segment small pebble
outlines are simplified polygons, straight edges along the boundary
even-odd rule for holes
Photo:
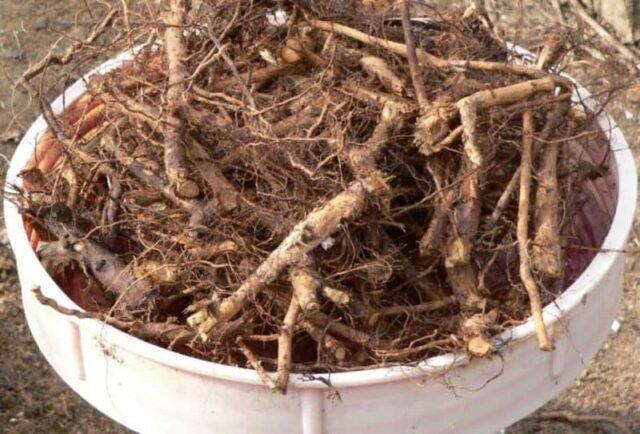
[[[10,60],[19,60],[23,58],[24,54],[23,50],[21,50],[16,48],[14,49],[6,49],[0,50],[0,58]]]
[[[622,323],[621,325],[621,322],[619,320],[615,319],[612,324],[611,326],[611,330],[613,333],[617,333],[620,331]]]
[[[36,20],[34,24],[34,28],[36,31],[40,31],[46,29],[48,26],[48,18],[46,17],[41,17]]]

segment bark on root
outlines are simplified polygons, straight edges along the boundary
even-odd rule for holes
[[[520,181],[520,190],[517,226],[517,234],[520,262],[520,277],[529,296],[533,320],[537,335],[540,349],[546,351],[553,351],[553,344],[548,335],[542,313],[542,302],[537,284],[532,274],[527,246],[529,239],[529,215],[532,157],[534,126],[533,112],[526,110],[523,116],[523,130],[522,153],[520,169],[521,174]]]
[[[168,88],[166,93],[167,107],[166,127],[164,131],[164,156],[165,170],[171,186],[175,188],[177,194],[184,198],[194,198],[200,195],[200,190],[196,183],[189,179],[189,175],[186,165],[185,151],[182,142],[184,131],[183,121],[178,112],[185,101],[186,86],[189,75],[183,61],[186,57],[187,52],[183,38],[184,26],[186,21],[187,5],[187,0],[170,0],[171,10],[166,21],[165,40],[165,49],[168,66]]]
[[[292,283],[294,287],[294,292],[292,295],[289,307],[285,315],[278,340],[278,351],[277,374],[275,383],[276,389],[279,393],[286,394],[292,360],[292,342],[295,331],[298,314],[300,311],[300,306],[299,301],[296,296],[296,285],[292,278]]]
[[[552,142],[545,145],[542,156],[541,166],[538,175],[538,182],[535,205],[535,234],[532,251],[532,259],[535,269],[544,276],[551,279],[560,279],[563,275],[562,249],[559,235],[560,217],[559,205],[560,201],[557,168],[557,163],[560,151],[560,143]],[[549,114],[549,118],[540,138],[544,141],[550,136],[569,109],[569,104],[556,103],[553,110]]]
[[[319,279],[312,270],[305,265],[300,265],[295,267],[291,270],[290,277],[294,292],[294,295],[303,311],[306,316],[312,316],[320,310],[320,304],[318,298],[318,293],[322,285]]]

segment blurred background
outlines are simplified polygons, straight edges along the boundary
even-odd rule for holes
[[[514,1],[484,0],[487,10],[497,28],[511,41],[535,52],[550,31],[562,32],[573,47],[564,63],[566,70],[599,97],[622,128],[637,157],[640,153],[638,142],[640,131],[640,74],[633,65],[640,64],[640,52],[634,44],[640,34],[640,1],[620,0],[526,0]],[[18,281],[4,226],[0,231],[0,432],[17,433],[49,432],[54,433],[123,433],[128,431],[97,412],[65,386],[43,359],[32,340],[22,314]],[[625,286],[625,297],[607,343],[594,361],[588,365],[571,387],[537,413],[506,430],[507,433],[599,433],[640,432],[640,275],[638,269],[638,255],[628,254]],[[27,66],[44,56],[59,37],[81,34],[92,24],[91,5],[94,0],[0,0],[0,154],[5,160],[10,158],[20,137],[37,115],[37,108],[22,94],[14,91],[13,83]],[[464,7],[467,3],[457,0],[415,1],[417,7],[439,8]],[[640,248],[639,224],[635,224],[629,248]],[[65,83],[53,83],[50,97],[60,92]],[[3,179],[7,161],[0,163],[0,174]],[[593,20],[602,24],[600,30],[594,28]]]

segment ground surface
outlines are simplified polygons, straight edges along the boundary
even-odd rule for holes
[[[3,229],[0,233],[0,432],[21,433],[46,432],[123,433],[128,431],[97,412],[65,386],[43,359],[32,340],[22,314],[19,291],[13,258]],[[625,285],[625,297],[618,316],[621,326],[619,332],[612,334],[603,349],[570,388],[546,406],[544,410],[561,409],[581,414],[614,416],[629,425],[633,432],[640,432],[640,275],[637,256],[629,255]],[[13,110],[11,104],[13,89],[12,82],[28,64],[46,53],[49,45],[62,33],[70,32],[76,20],[81,23],[89,20],[82,0],[61,2],[57,0],[0,0],[0,154],[9,158],[15,147],[14,136],[19,136],[36,115],[35,109],[29,109],[16,119],[15,115],[25,103],[24,97],[16,96]],[[554,11],[546,2],[529,0],[525,2],[497,2],[503,12],[500,22],[512,39],[529,48],[535,48],[549,29],[562,28]],[[582,52],[570,68],[588,88],[596,91],[615,84],[632,84],[636,79],[621,67],[604,67],[601,62],[586,60]],[[623,129],[632,147],[640,154],[638,139],[640,135],[640,97],[630,90],[623,90],[615,95],[609,109]],[[570,432],[577,433],[612,433],[617,431],[612,425],[603,423],[570,424],[545,420],[535,415],[506,430],[509,434]],[[636,224],[629,247],[640,247],[640,225]],[[1,164],[3,177],[5,164]]]

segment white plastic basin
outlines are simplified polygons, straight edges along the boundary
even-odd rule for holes
[[[31,290],[34,285],[63,306],[79,309],[46,273],[29,244],[21,217],[13,204],[5,199],[4,208],[8,236],[16,258],[25,314],[32,334],[44,356],[65,382],[92,405],[116,421],[136,431],[151,433],[324,433],[489,433],[509,425],[537,409],[569,384],[595,355],[607,336],[621,298],[625,255],[614,251],[598,253],[585,271],[555,302],[544,309],[545,322],[557,345],[553,353],[539,351],[531,321],[507,331],[496,339],[500,342],[510,341],[496,355],[488,359],[470,361],[463,355],[448,354],[426,360],[416,367],[376,369],[311,377],[292,375],[288,395],[282,396],[270,393],[254,371],[204,361],[178,354],[150,344],[94,320],[81,320],[65,316],[37,302]],[[619,189],[613,223],[603,243],[603,249],[620,249],[625,246],[633,221],[637,195],[637,177],[633,158],[623,134],[608,116],[602,115],[598,121],[610,137]],[[16,150],[8,171],[6,185],[22,185],[18,175],[32,154],[38,138],[47,127],[41,116],[30,128]],[[69,103],[83,93],[85,86],[82,80],[67,89],[64,100]],[[117,66],[132,54],[125,53],[92,72],[104,72]],[[341,401],[330,400],[327,382],[340,393]],[[57,114],[63,110],[63,96],[52,104]],[[583,99],[589,95],[581,88]]]

